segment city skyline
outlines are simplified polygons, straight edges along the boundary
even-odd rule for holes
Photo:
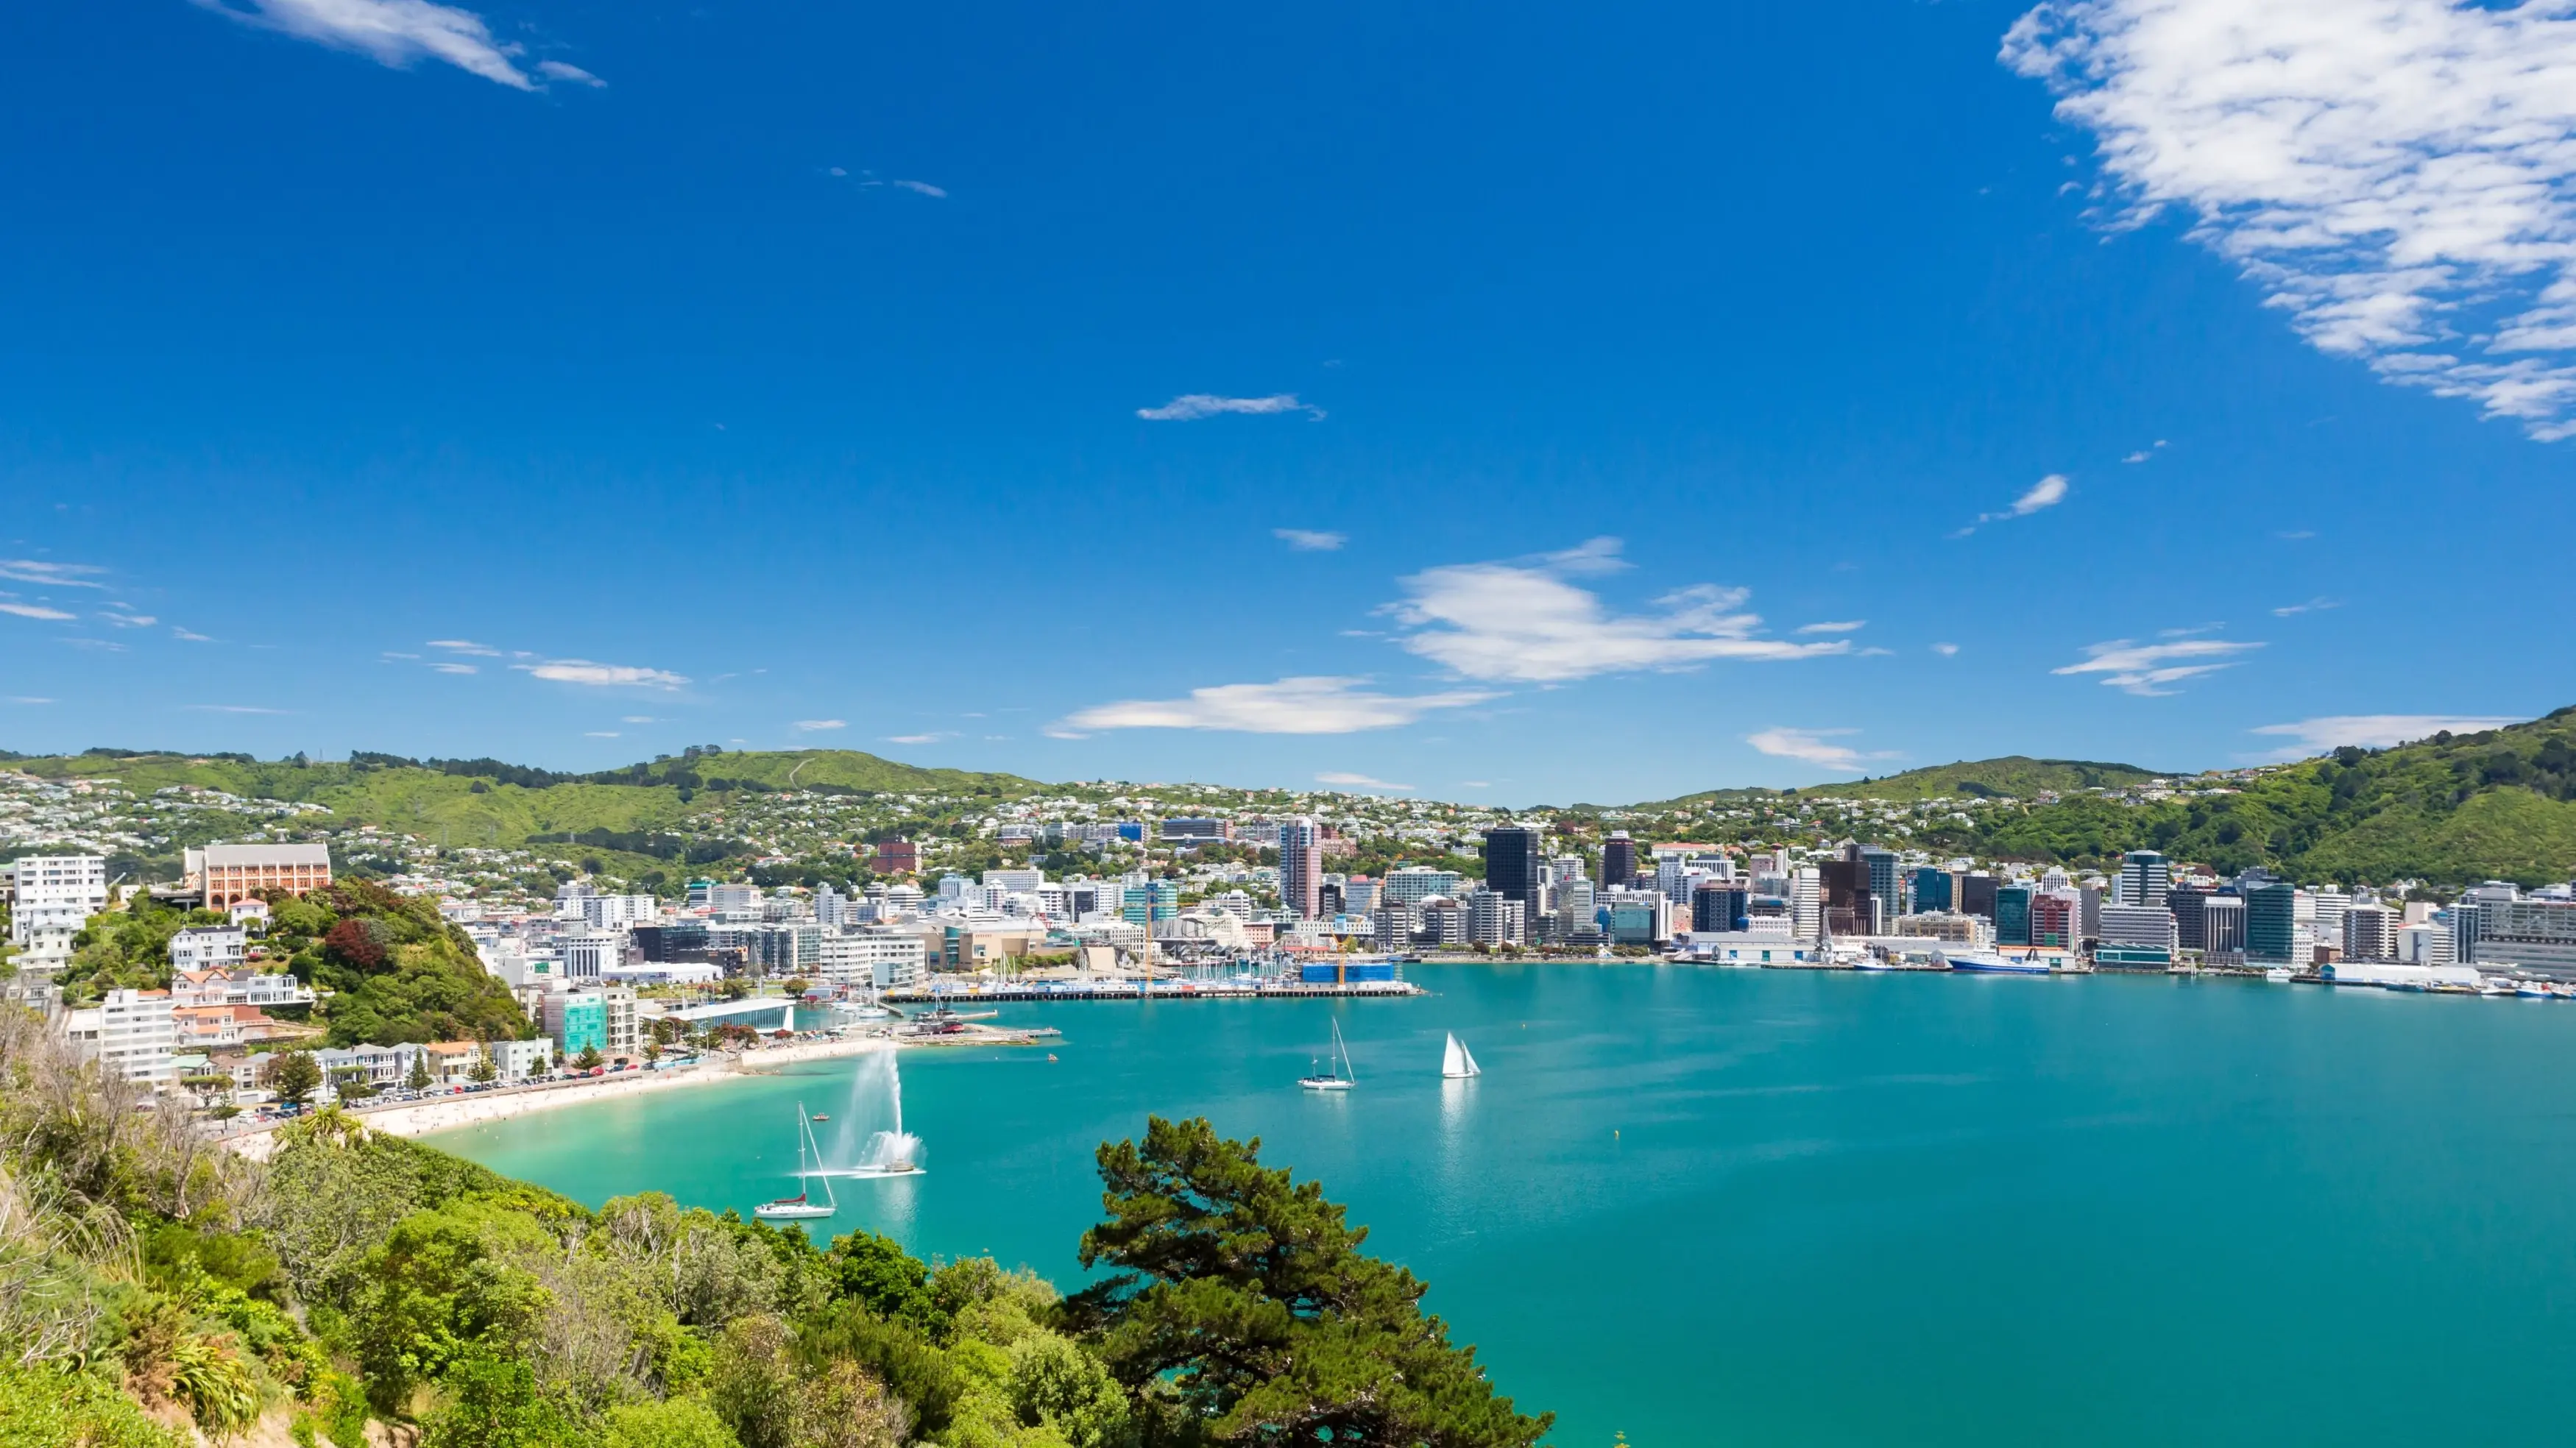
[[[1537,8],[1490,12],[1473,31],[1350,9],[1298,18],[1118,16],[1078,30],[1033,9],[761,22],[706,10],[172,1],[123,15],[34,6],[8,17],[10,232],[0,458],[13,502],[0,529],[0,747],[399,752],[596,769],[699,745],[839,748],[1041,779],[1185,779],[1476,800],[1650,800],[1726,785],[1809,785],[2012,753],[2194,772],[2537,717],[2576,698],[2569,669],[2508,632],[2569,602],[2541,514],[2564,493],[2572,385],[2546,284],[2566,266],[2571,161],[2511,129],[2565,130],[2545,81],[2576,69],[2576,21],[2411,2],[2375,41],[2270,11],[2237,52],[2177,51],[2176,30],[2213,3],[1882,6],[1851,44],[1768,10],[1562,25]],[[2282,137],[2245,100],[2291,50],[2321,127]],[[2492,113],[2464,120],[2406,87],[2430,71],[2471,78]],[[2475,153],[2503,179],[2421,182],[2431,163]]]

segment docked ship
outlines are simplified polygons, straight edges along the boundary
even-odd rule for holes
[[[1954,972],[2044,975],[2051,973],[2051,967],[2044,961],[2033,959],[2016,959],[1995,953],[1950,953],[1946,957],[1948,968]]]

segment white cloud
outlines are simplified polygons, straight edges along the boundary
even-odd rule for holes
[[[541,679],[600,687],[646,687],[677,689],[689,683],[688,678],[667,671],[636,666],[606,665],[578,659],[563,659],[535,665],[515,664],[512,668],[526,671]]]
[[[2252,733],[2289,739],[2295,742],[2282,752],[2282,757],[2296,758],[2323,753],[2344,745],[2385,748],[2430,737],[2438,732],[2473,733],[2521,722],[2514,718],[2431,715],[2375,715],[2371,716],[2329,716],[2255,728]]]
[[[540,74],[550,79],[589,86],[595,88],[605,88],[607,83],[596,75],[577,66],[557,61],[547,60],[538,62],[535,68]]]
[[[1857,729],[1810,730],[1776,727],[1746,737],[1746,742],[1765,755],[1794,759],[1842,772],[1861,773],[1865,761],[1893,758],[1889,753],[1865,753],[1849,746],[1827,742],[1832,739],[1857,734]]]
[[[1338,532],[1288,528],[1275,528],[1272,534],[1296,551],[1337,551],[1347,543],[1346,535]]]
[[[621,716],[621,722],[631,724],[650,724],[658,722],[653,716]]]
[[[1866,627],[1866,620],[1834,621],[1812,623],[1798,627],[1794,632],[1801,635],[1838,634],[1854,632]]]
[[[1337,734],[1407,725],[1433,711],[1468,706],[1501,697],[1490,690],[1454,690],[1400,697],[1366,690],[1364,678],[1310,676],[1286,678],[1267,684],[1241,684],[1200,688],[1184,699],[1119,701],[1079,710],[1044,730],[1056,738],[1079,738],[1096,731],[1135,728],[1209,729],[1269,734]]]
[[[1326,415],[1322,409],[1303,402],[1295,394],[1277,394],[1263,397],[1231,398],[1208,394],[1186,394],[1160,406],[1139,409],[1135,415],[1145,420],[1164,421],[1196,420],[1223,414],[1268,415],[1301,412],[1309,414],[1313,420],[1322,420]]]
[[[193,632],[183,627],[174,626],[172,632],[174,637],[183,641],[202,642],[210,642],[215,641],[208,636]]]
[[[421,656],[413,653],[397,651],[382,651],[381,658],[392,661],[419,661]]]
[[[2564,0],[2509,5],[2397,0],[2054,0],[2027,12],[2005,36],[2000,59],[2058,92],[2058,115],[2095,133],[2102,165],[2124,199],[2122,225],[2174,207],[2193,218],[2192,238],[2240,266],[2314,347],[2366,363],[2388,381],[2479,401],[2488,415],[2514,417],[2541,439],[2576,434],[2576,37]]]
[[[473,675],[479,672],[477,666],[458,662],[436,662],[429,665],[436,672],[453,675]]]
[[[2275,616],[2288,617],[2315,611],[2323,611],[2339,608],[2342,601],[2326,597],[2317,597],[2303,603],[2273,608],[2272,612]]]
[[[614,739],[622,736],[616,731],[586,731],[584,737],[607,739]]]
[[[886,737],[886,742],[907,745],[925,745],[938,742],[949,736],[935,732]]]
[[[1397,639],[1403,647],[1474,680],[1554,682],[1636,670],[1673,670],[1721,659],[1783,660],[1849,652],[1848,640],[1801,643],[1758,637],[1760,616],[1739,610],[1749,595],[1745,590],[1697,584],[1655,599],[1656,613],[1612,615],[1596,594],[1567,582],[1566,575],[1622,569],[1618,539],[1602,539],[1533,560],[1435,567],[1401,581],[1411,596],[1384,609],[1413,631]]]
[[[845,721],[837,719],[797,720],[793,726],[798,731],[809,732],[839,730],[846,727]]]
[[[502,651],[483,644],[465,640],[431,640],[425,646],[465,655],[491,657],[502,657]]]
[[[50,697],[29,696],[13,696],[9,702],[19,705],[29,705],[33,706],[54,704],[58,701]]]
[[[2126,464],[2139,464],[2150,460],[2151,454],[2144,451],[2138,451],[2124,456],[2121,461]]]
[[[2045,476],[2021,495],[2005,511],[1981,513],[1975,522],[1952,533],[1953,537],[1965,537],[1984,524],[2028,516],[2062,502],[2069,490],[2069,479],[2060,473]]]
[[[1959,652],[1959,646],[1954,643],[1944,642],[1938,642],[1930,646],[1932,651],[1944,657],[1953,657]]]
[[[269,707],[207,704],[193,704],[181,707],[188,711],[243,715],[282,715],[292,711]]]
[[[116,627],[125,628],[150,626],[158,622],[156,617],[126,612],[107,611],[97,616]]]
[[[91,580],[91,576],[107,573],[104,567],[24,559],[0,559],[0,578],[60,587],[104,588],[105,584]]]
[[[193,0],[198,5],[239,23],[364,54],[385,65],[402,69],[421,59],[440,61],[508,87],[530,92],[540,85],[514,63],[523,48],[514,43],[497,41],[481,17],[470,11],[425,0]],[[599,85],[597,78],[560,63],[542,62],[536,68],[545,75]]]
[[[2129,640],[2117,640],[2086,646],[2086,660],[2051,671],[2056,675],[2105,674],[2102,683],[2145,698],[2176,692],[2162,686],[2229,668],[2242,661],[2238,656],[2264,646],[2260,643],[2181,637],[2162,643],[2141,646]]]
[[[943,188],[929,183],[913,180],[896,179],[889,182],[893,187],[935,198],[945,198],[950,194]]]
[[[68,621],[75,617],[72,613],[36,605],[11,602],[0,602],[0,612],[33,619],[53,621]]]
[[[1413,792],[1417,786],[1382,781],[1364,774],[1341,772],[1322,772],[1314,777],[1318,783],[1336,787],[1379,790],[1393,792]]]

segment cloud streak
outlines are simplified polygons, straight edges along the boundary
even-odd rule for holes
[[[71,613],[37,605],[12,602],[0,602],[0,612],[31,619],[50,621],[70,621],[76,616]]]
[[[61,563],[42,560],[18,559],[0,559],[0,578],[57,587],[104,588],[104,584],[95,580],[95,576],[105,574],[108,570],[99,566]]]
[[[2085,660],[2052,670],[2055,675],[2103,674],[2102,684],[2141,697],[2159,697],[2178,692],[2164,686],[2213,673],[2242,663],[2241,655],[2263,647],[2262,643],[2180,637],[2145,646],[2126,639],[2088,645]]]
[[[1863,771],[1864,762],[1897,757],[1888,753],[1865,753],[1851,747],[1829,741],[1859,733],[1852,729],[1811,730],[1775,727],[1747,736],[1745,742],[1761,753],[1769,756],[1793,759],[1841,772],[1858,773]]]
[[[1390,792],[1414,792],[1417,786],[1383,781],[1364,774],[1344,772],[1321,772],[1314,777],[1318,783],[1339,788],[1376,790]]]
[[[1370,691],[1364,677],[1300,676],[1265,684],[1240,684],[1199,688],[1182,699],[1120,701],[1078,710],[1044,730],[1054,738],[1081,738],[1095,732],[1141,728],[1212,730],[1265,734],[1340,734],[1403,726],[1435,711],[1465,707],[1501,697],[1491,690],[1467,689],[1403,696]]]
[[[496,40],[486,22],[474,12],[425,0],[192,0],[196,5],[235,22],[367,56],[390,68],[405,69],[422,60],[441,62],[513,89],[533,92],[543,88],[541,81],[518,67],[521,45]],[[605,84],[594,75],[568,64],[546,60],[533,67],[542,76],[597,87]]]
[[[2506,726],[2521,721],[2504,717],[2387,714],[2359,716],[2326,716],[2256,728],[2249,732],[2292,740],[2279,757],[2297,758],[2324,753],[2345,745],[2373,748],[2385,748],[2424,739],[2441,732],[2472,733]]]
[[[2191,238],[2240,267],[2313,347],[2367,364],[2387,381],[2477,402],[2488,416],[2513,418],[2543,440],[2576,434],[2576,41],[2576,20],[2560,0],[2512,5],[2407,0],[2051,0],[2023,14],[2003,39],[2000,60],[2058,94],[2057,115],[2094,133],[2119,227],[2140,225],[2169,208],[2191,217]]]
[[[1624,569],[1618,539],[1604,538],[1532,560],[1439,566],[1400,581],[1409,596],[1383,610],[1411,631],[1397,638],[1400,646],[1472,680],[1545,683],[1574,680],[1606,673],[1684,669],[1719,660],[1779,661],[1850,652],[1848,639],[1800,643],[1759,636],[1760,616],[1742,610],[1747,590],[1702,584],[1665,593],[1646,614],[1613,614],[1596,594],[1568,581],[1569,576]]]
[[[2070,489],[2069,479],[2064,474],[2048,474],[2019,496],[2009,508],[1999,512],[1981,513],[1974,523],[1957,531],[1952,537],[1965,537],[1984,524],[2029,516],[2058,504],[2064,500]]]
[[[813,719],[796,721],[792,727],[801,732],[814,732],[840,730],[846,727],[846,721],[838,719]]]
[[[1294,394],[1277,394],[1260,397],[1237,398],[1208,394],[1187,394],[1175,398],[1162,406],[1137,409],[1136,416],[1149,421],[1188,421],[1228,414],[1253,415],[1308,414],[1312,420],[1321,421],[1326,415],[1322,409],[1302,401]]]
[[[1338,532],[1282,527],[1273,529],[1273,536],[1289,545],[1293,551],[1337,551],[1347,544],[1347,536]]]
[[[641,687],[674,690],[689,684],[688,678],[668,671],[637,666],[608,665],[579,659],[564,659],[535,664],[515,664],[510,667],[528,672],[536,678],[593,687]]]

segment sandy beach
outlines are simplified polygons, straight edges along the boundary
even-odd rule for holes
[[[793,1042],[715,1058],[689,1066],[351,1109],[369,1129],[407,1138],[561,1108],[604,1102],[766,1073],[799,1062],[898,1050],[903,1043],[882,1036],[850,1039]],[[254,1160],[265,1160],[274,1146],[276,1123],[227,1136],[222,1144]]]

